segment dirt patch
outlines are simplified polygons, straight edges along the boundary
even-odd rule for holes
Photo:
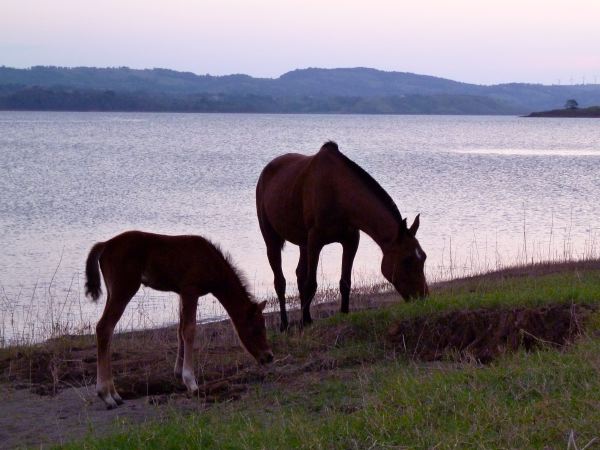
[[[19,349],[4,349],[0,354],[0,382],[17,389],[27,389],[36,394],[44,396],[57,396],[62,390],[75,387],[94,388],[96,376],[96,345],[94,335],[80,336],[63,336],[40,344]],[[238,398],[249,387],[249,383],[263,381],[268,374],[274,378],[287,377],[290,370],[303,372],[302,366],[307,362],[286,356],[287,349],[273,348],[276,355],[283,353],[284,362],[270,371],[258,368],[254,360],[243,349],[229,320],[207,323],[197,325],[194,353],[195,372],[200,388],[199,394],[204,401],[210,403]],[[151,396],[161,403],[166,396],[185,393],[185,385],[172,373],[177,349],[176,326],[114,334],[111,361],[116,388],[125,400]],[[401,301],[396,294],[375,296],[357,293],[353,300],[354,309],[367,309],[381,307],[390,303]],[[339,305],[338,301],[315,304],[313,310],[313,317],[318,320],[338,313]],[[279,330],[279,312],[266,314],[267,327],[273,330]],[[298,333],[299,310],[290,310],[289,315],[294,333]]]
[[[96,375],[96,347],[93,336],[67,336],[18,351],[8,352],[0,357],[0,382],[8,383],[12,388],[27,389],[36,394],[55,396],[66,388],[94,387]],[[176,330],[172,328],[118,334],[113,337],[112,369],[118,391],[125,400],[149,396],[158,396],[185,393],[185,385],[172,373],[177,349]],[[201,389],[200,394],[207,403],[239,397],[240,385],[253,376],[247,372],[257,366],[240,346],[234,331],[228,321],[198,326],[195,348],[195,370]]]
[[[453,357],[472,359],[484,363],[488,363],[501,354],[521,349],[530,350],[543,346],[562,347],[572,342],[583,332],[583,322],[594,307],[587,305],[560,304],[534,308],[494,309],[459,310],[433,317],[420,317],[399,322],[389,329],[388,339],[396,345],[397,349],[415,358],[430,361]]]

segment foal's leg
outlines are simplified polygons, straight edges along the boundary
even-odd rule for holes
[[[341,277],[339,286],[341,295],[341,313],[349,313],[349,298],[351,287],[351,276],[353,263],[358,247],[360,238],[360,234],[358,230],[354,230],[345,240],[341,242],[343,249],[342,262]]]
[[[182,331],[183,345],[184,351],[182,373],[182,379],[187,388],[189,393],[193,395],[198,391],[198,387],[194,373],[193,360],[193,351],[196,323],[196,316],[198,297],[193,295],[181,295],[181,321],[180,326]]]
[[[183,326],[183,301],[180,296],[179,305],[179,323],[177,331],[178,346],[177,350],[177,354],[174,369],[174,373],[176,378],[180,378],[182,375],[184,355],[184,349]]]
[[[317,286],[316,276],[320,253],[324,245],[315,231],[309,231],[306,255],[307,266],[306,273],[306,279],[304,284],[304,288],[300,291],[301,298],[302,320],[301,325],[307,325],[313,322],[310,313],[310,305],[316,292]]]
[[[96,327],[97,341],[97,379],[96,390],[98,395],[105,403],[108,409],[111,409],[124,402],[115,390],[112,374],[110,356],[110,346],[114,329],[117,323],[121,317],[128,303],[139,287],[139,283],[136,287],[132,282],[129,287],[126,285],[113,287],[107,282],[107,288],[108,294],[104,312]]]

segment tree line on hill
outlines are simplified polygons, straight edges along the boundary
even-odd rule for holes
[[[162,69],[97,68],[89,67],[69,68],[37,66],[29,69],[0,68],[0,109],[9,110],[140,111],[225,112],[308,113],[423,114],[521,114],[536,110],[557,108],[564,104],[565,98],[578,98],[582,105],[600,104],[600,85],[550,86],[516,83],[488,86],[470,84],[429,76],[398,72],[387,72],[365,68],[341,69],[306,69],[289,72],[277,78],[255,78],[245,75],[209,76]]]
[[[198,94],[182,95],[136,92],[117,92],[110,90],[86,90],[59,88],[47,88],[34,86],[17,88],[12,91],[5,88],[0,90],[0,110],[82,111],[130,111],[153,112],[211,112],[234,113],[289,113],[390,114],[511,114],[518,112],[513,108],[500,106],[493,100],[479,96],[457,95],[419,95],[376,97],[370,98],[342,96],[328,97],[299,96],[293,97],[278,97],[250,94]]]

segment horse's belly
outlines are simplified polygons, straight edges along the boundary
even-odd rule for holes
[[[296,245],[304,245],[307,240],[307,230],[305,229],[301,218],[294,219],[289,217],[278,220],[271,221],[270,224],[279,236],[283,239]]]

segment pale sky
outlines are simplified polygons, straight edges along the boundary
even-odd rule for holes
[[[217,75],[241,73],[264,77],[276,77],[290,69],[312,67],[368,67],[433,75],[462,81],[486,84],[512,81],[558,83],[600,82],[600,0],[423,0],[417,1],[345,0],[0,0],[0,66],[27,67],[32,65],[161,67]]]

